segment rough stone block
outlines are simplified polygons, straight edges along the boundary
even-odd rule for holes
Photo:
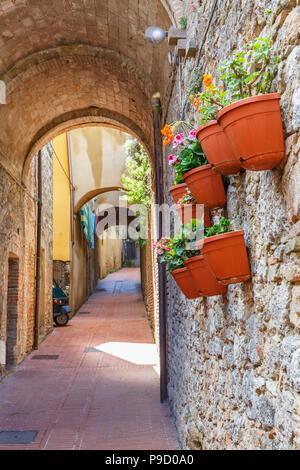
[[[177,45],[179,40],[186,39],[187,35],[187,33],[186,29],[180,29],[175,27],[171,27],[169,30],[168,35],[168,42],[170,46],[175,46]]]

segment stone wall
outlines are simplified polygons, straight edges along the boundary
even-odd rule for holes
[[[299,260],[300,242],[300,162],[299,158],[300,88],[300,52],[299,41],[300,7],[296,0],[234,1],[218,1],[201,55],[199,66],[195,71],[193,59],[185,63],[182,86],[186,97],[189,93],[189,82],[206,73],[216,77],[218,64],[245,42],[266,31],[265,8],[272,8],[275,17],[274,36],[275,48],[284,56],[272,89],[282,94],[281,106],[286,140],[286,158],[276,170],[255,173],[244,171],[236,176],[225,178],[228,200],[227,209],[215,211],[214,222],[223,214],[232,220],[234,229],[244,229],[253,279],[246,283],[230,286],[227,295],[188,302],[177,288],[172,278],[168,277],[168,392],[182,446],[187,449],[300,449],[300,304],[300,265]],[[185,1],[189,36],[195,28],[199,44],[202,39],[214,1],[205,2]],[[166,122],[178,120],[178,90],[175,86]],[[171,204],[168,188],[173,184],[174,175],[168,166],[166,152],[164,161],[165,191],[167,201]],[[201,15],[197,10],[202,3]]]
[[[6,367],[6,350],[9,307],[10,289],[15,288],[18,294],[15,328],[15,332],[8,333],[16,336],[12,363],[19,363],[33,347],[35,296],[36,241],[37,193],[37,157],[32,160],[28,176],[28,190],[19,184],[13,173],[13,168],[3,156],[1,156],[0,164],[0,286],[0,377]],[[42,320],[42,334],[47,334],[52,328],[52,157],[46,147],[43,151],[43,197],[42,220],[42,249],[44,249],[44,261],[42,274],[43,278],[41,296],[44,300],[44,304],[40,304],[40,313]],[[9,266],[12,260],[16,260],[19,266],[18,281],[16,286],[9,286]]]

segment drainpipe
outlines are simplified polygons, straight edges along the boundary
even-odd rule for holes
[[[165,285],[166,281],[165,270],[165,266],[159,263],[159,301],[160,323],[159,327],[160,335],[160,395],[161,403],[165,403],[168,399],[167,388],[167,368],[166,327],[166,294]],[[162,157],[160,133],[160,119],[159,114],[155,109],[160,108],[160,100],[154,97],[152,101],[153,111],[154,137],[155,149],[156,181],[157,202],[159,206],[163,203],[163,190]],[[158,230],[159,240],[162,236],[163,224],[161,211],[159,213]]]
[[[70,185],[70,211],[71,231],[71,238],[72,248],[74,245],[74,208],[75,204],[74,203],[75,199],[74,192],[73,178],[72,163],[71,142],[70,136],[70,132],[67,132],[67,140],[68,160],[69,169]]]
[[[34,342],[33,346],[34,350],[38,350],[39,344],[39,316],[40,290],[40,265],[41,243],[41,237],[42,215],[42,153],[40,150],[38,153],[38,187],[37,216],[37,224],[36,247],[36,262],[35,285],[35,304],[34,327]]]

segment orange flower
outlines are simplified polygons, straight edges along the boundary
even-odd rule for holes
[[[171,133],[164,139],[163,144],[165,146],[169,145],[172,141],[174,137],[174,135],[175,134]]]
[[[206,90],[207,89],[211,88],[212,83],[212,79],[211,75],[204,74],[203,78],[203,82],[205,86]]]
[[[172,130],[170,126],[167,123],[161,131],[162,135],[166,136],[170,136],[168,135],[172,134]]]
[[[197,98],[193,100],[193,103],[194,107],[198,108],[202,103],[199,98]]]

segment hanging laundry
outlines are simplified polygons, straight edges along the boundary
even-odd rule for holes
[[[88,204],[85,204],[80,210],[80,222],[83,228],[83,231],[85,236],[87,240],[89,240],[91,244],[91,248],[94,249],[95,247],[94,237],[95,233],[95,219],[97,220],[96,216],[93,213],[90,208]]]

